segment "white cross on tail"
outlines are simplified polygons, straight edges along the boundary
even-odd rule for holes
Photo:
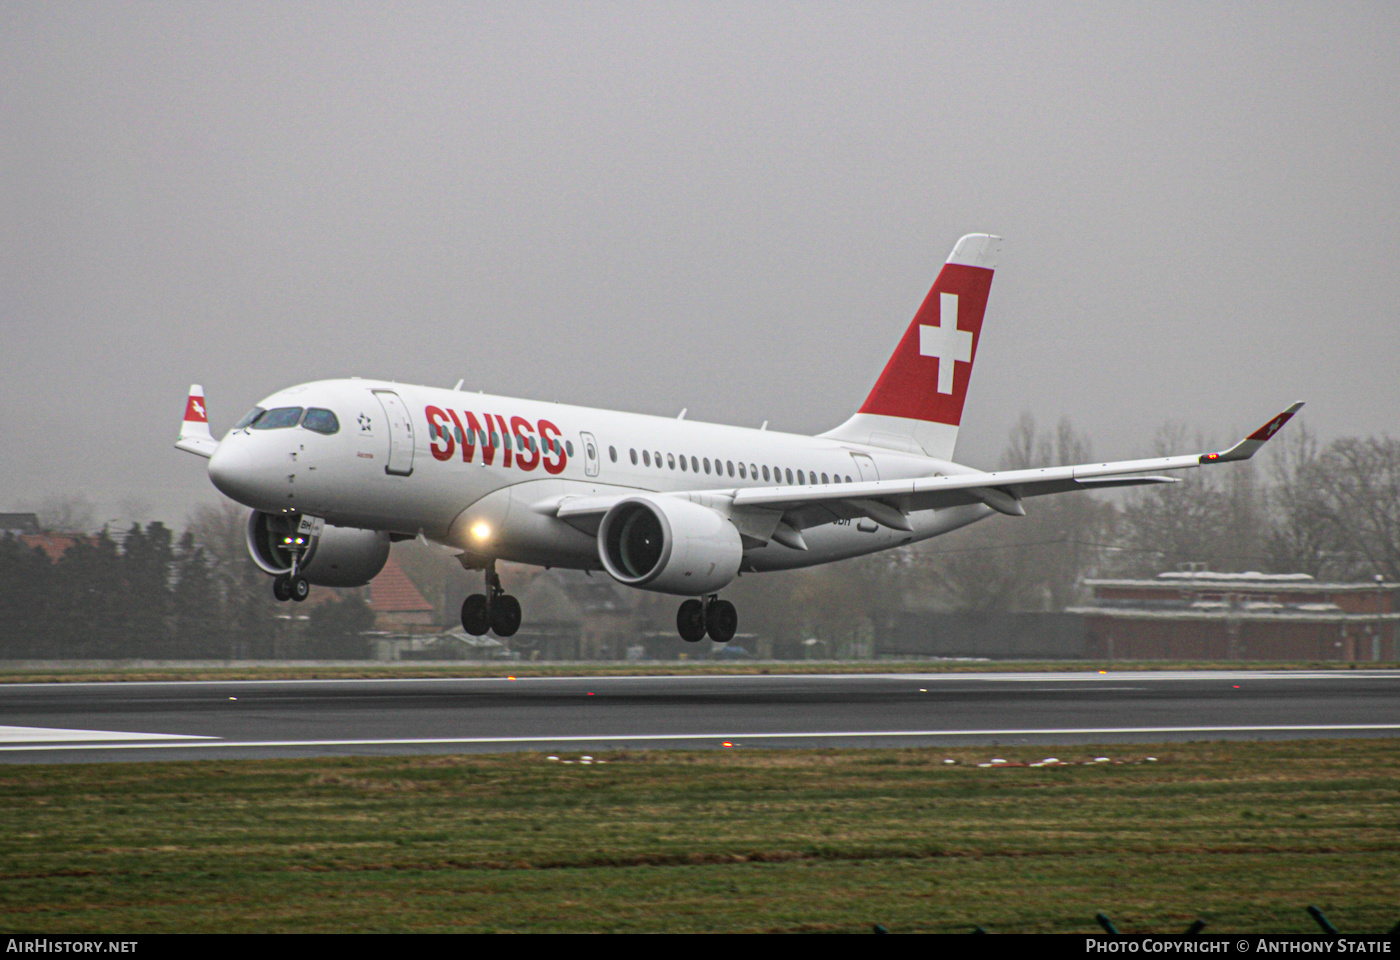
[[[937,389],[939,393],[949,394],[953,393],[955,361],[972,362],[973,333],[957,330],[958,306],[958,294],[940,293],[939,326],[920,325],[920,355],[938,358],[939,362]]]

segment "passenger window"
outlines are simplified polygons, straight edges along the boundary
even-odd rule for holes
[[[637,452],[634,448],[630,448],[629,453],[631,462],[634,466],[638,464],[638,456]]]
[[[571,440],[566,440],[565,445],[567,456],[571,458],[575,456],[574,448],[572,444]]]
[[[845,478],[845,482],[849,483],[853,482],[851,477],[848,474]]]
[[[707,475],[711,472],[710,465],[710,460],[707,458],[703,458],[703,465],[704,471]]]
[[[800,485],[805,483],[803,471],[799,469],[797,472],[797,481]]]
[[[687,470],[687,463],[686,458],[683,454],[680,458],[680,467],[683,472]]]
[[[616,448],[610,444],[609,448],[610,460],[615,463],[617,462],[617,455]]]
[[[728,476],[733,477],[735,474],[735,470],[734,465],[732,461],[726,461],[726,464]]]
[[[739,468],[739,475],[741,479],[746,479],[746,472],[744,464],[740,463]]]
[[[252,410],[236,423],[233,429],[243,429],[248,427],[256,421],[262,414],[266,412],[264,408],[254,406]]]
[[[753,479],[756,480],[758,479],[758,470],[756,465],[750,463],[749,468],[750,474]]]
[[[786,470],[786,482],[791,485],[794,481],[792,471],[790,468]]]
[[[817,484],[817,480],[815,471],[808,471],[808,476],[809,482],[813,485]]]
[[[691,455],[690,460],[693,472],[699,472],[699,465],[696,457]]]
[[[828,484],[829,482],[828,476],[825,472],[821,476],[821,481],[823,485]]]
[[[662,455],[658,450],[654,455],[655,464],[658,469],[660,469],[662,465]]]
[[[670,469],[675,470],[675,458],[674,454],[667,454],[667,464]]]
[[[287,408],[276,408],[269,410],[252,424],[252,429],[265,430],[285,428],[295,426],[302,417],[303,407],[289,407]]]
[[[651,466],[651,458],[649,452],[644,450],[642,453],[642,457],[644,465],[648,467]]]
[[[762,469],[763,480],[766,482],[770,480],[770,473],[768,465],[764,465]]]

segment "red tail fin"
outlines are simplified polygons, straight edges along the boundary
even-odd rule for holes
[[[982,234],[962,236],[859,412],[848,423],[822,436],[921,452],[940,458],[951,457],[977,350],[994,269],[1001,250],[1001,237]]]
[[[959,425],[974,360],[1001,239],[985,235],[963,236],[955,248],[859,412]]]

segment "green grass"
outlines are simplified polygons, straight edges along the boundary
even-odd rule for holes
[[[987,661],[943,660],[863,661],[767,661],[733,662],[697,661],[495,663],[464,661],[459,666],[421,665],[411,663],[298,666],[292,665],[157,667],[146,666],[101,668],[80,665],[72,668],[0,669],[0,683],[217,680],[442,678],[586,676],[628,676],[806,674],[861,673],[1074,672],[1168,670],[1293,670],[1400,669],[1400,662],[1272,661]]]
[[[313,931],[868,931],[874,922],[901,931],[1098,931],[1092,916],[1102,909],[1126,932],[1178,932],[1199,915],[1213,932],[1315,932],[1303,908],[1315,902],[1344,933],[1383,932],[1400,920],[1400,740],[1357,739],[1086,748],[981,748],[805,751],[745,750],[615,752],[596,755],[607,764],[566,764],[533,754],[0,767],[0,923],[8,932]],[[977,768],[992,756],[1027,762],[1052,754],[1066,761],[1111,756],[1122,763],[1054,767]]]

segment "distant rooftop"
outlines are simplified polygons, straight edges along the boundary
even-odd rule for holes
[[[9,532],[19,534],[36,534],[41,532],[37,516],[33,513],[0,513],[0,533]]]
[[[1273,582],[1302,582],[1315,580],[1311,575],[1304,573],[1270,574],[1255,571],[1232,573],[1200,570],[1202,571],[1170,571],[1157,574],[1157,580],[1200,580],[1213,582],[1228,581]]]
[[[377,613],[400,613],[431,612],[433,608],[417,589],[394,558],[390,557],[379,575],[374,578],[370,585],[370,608]]]

